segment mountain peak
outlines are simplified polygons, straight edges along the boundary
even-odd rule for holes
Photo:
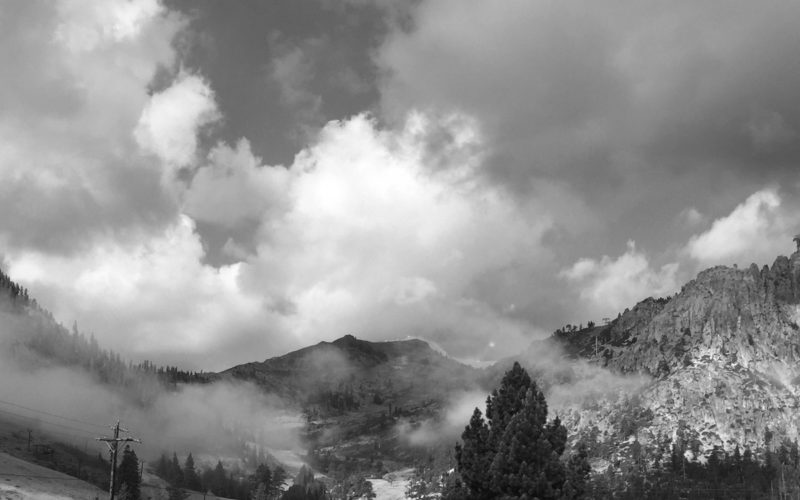
[[[751,265],[747,268],[716,266],[702,271],[675,295],[667,299],[645,299],[607,325],[574,332],[559,332],[552,337],[573,354],[620,373],[646,374],[654,378],[643,394],[655,413],[654,425],[667,432],[678,419],[692,423],[702,431],[704,443],[730,448],[735,444],[757,446],[766,429],[776,430],[792,439],[798,436],[798,427],[792,412],[800,403],[800,391],[795,383],[800,377],[800,325],[800,251],[788,256],[778,256],[771,267]]]

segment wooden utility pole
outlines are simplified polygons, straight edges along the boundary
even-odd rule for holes
[[[118,419],[115,425],[111,427],[114,432],[114,436],[112,438],[104,437],[97,438],[98,441],[103,441],[108,445],[111,457],[110,485],[109,488],[109,500],[114,500],[115,496],[116,467],[118,450],[120,442],[132,442],[141,443],[140,439],[129,437],[119,437],[119,433],[122,432],[128,433],[128,431],[120,428],[120,423]]]

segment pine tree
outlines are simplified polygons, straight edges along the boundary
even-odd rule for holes
[[[162,453],[156,465],[155,470],[156,475],[166,480],[169,476],[169,472],[170,468],[169,461],[165,453]]]
[[[266,499],[267,495],[270,490],[272,481],[272,475],[268,466],[262,463],[257,466],[255,474],[252,479],[252,495],[256,495],[257,492],[262,492],[264,500]]]
[[[491,441],[497,443],[512,417],[521,410],[524,403],[526,394],[532,383],[529,375],[516,361],[511,369],[505,373],[499,388],[494,390],[491,395],[487,398],[486,415],[491,427]]]
[[[520,497],[525,494],[542,499],[557,497],[565,480],[565,475],[563,467],[559,460],[560,454],[554,444],[561,447],[560,436],[553,436],[563,428],[557,421],[551,427],[546,424],[546,404],[542,393],[529,388],[525,398],[523,408],[512,417],[502,436],[496,453],[491,465],[492,490],[504,496]]]
[[[194,466],[194,461],[191,453],[189,453],[185,461],[183,472],[183,478],[185,487],[191,490],[197,490],[202,489]]]
[[[495,451],[490,442],[490,431],[480,410],[476,408],[471,419],[462,436],[463,445],[457,443],[455,453],[461,478],[469,489],[479,498],[490,498],[492,494],[490,468]]]
[[[588,450],[586,444],[582,442],[579,443],[575,452],[570,457],[566,466],[566,478],[562,493],[562,498],[567,499],[575,499],[584,498],[588,490],[587,483],[587,479],[591,470],[588,460]]]
[[[294,480],[294,484],[283,494],[282,499],[287,500],[323,500],[328,498],[327,490],[324,484],[320,481],[315,479],[312,471],[304,465],[301,468]]]
[[[226,476],[224,468],[220,460],[218,462],[212,473],[212,477],[210,487],[214,494],[218,496],[224,496],[227,494],[226,481]]]
[[[267,494],[267,490],[264,482],[258,483],[257,488],[253,489],[250,496],[251,500],[268,500]]]
[[[134,451],[127,445],[123,452],[123,457],[118,468],[120,492],[125,488],[125,497],[121,493],[118,497],[122,500],[140,500],[140,488],[139,461]]]
[[[449,488],[447,498],[466,498],[483,500],[493,498],[533,498],[546,499],[559,497],[567,477],[566,472],[559,458],[566,448],[566,430],[557,418],[547,423],[547,405],[543,394],[518,362],[502,378],[500,387],[491,393],[487,401],[486,421],[478,408],[474,413],[462,436],[462,444],[456,446],[457,470],[463,481],[463,487],[454,482],[453,488]]]
[[[170,467],[169,476],[167,479],[173,486],[180,487],[184,485],[183,471],[180,466],[176,453],[174,451]]]
[[[282,491],[285,484],[287,480],[288,476],[285,470],[280,466],[276,466],[272,471],[272,475],[270,487],[268,489],[267,493],[270,498],[277,497]]]

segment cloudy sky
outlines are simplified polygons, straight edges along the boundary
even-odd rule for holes
[[[610,317],[645,297],[671,295],[703,268],[719,264],[767,264],[794,249],[790,238],[800,230],[800,54],[800,2],[591,2],[439,0],[272,0],[268,1],[154,0],[10,0],[0,9],[0,188],[0,255],[3,267],[63,323],[77,325],[127,357],[209,370],[267,357],[348,333],[374,340],[419,336],[435,341],[455,356],[477,360],[504,356],[563,325]]]

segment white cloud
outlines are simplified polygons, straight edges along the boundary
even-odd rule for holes
[[[133,357],[178,360],[213,369],[279,353],[288,349],[349,333],[376,339],[401,338],[413,333],[443,343],[454,355],[505,356],[526,345],[538,328],[516,316],[479,283],[499,271],[530,277],[548,270],[551,258],[539,241],[551,222],[541,206],[521,205],[472,176],[480,156],[458,150],[478,151],[479,133],[453,130],[459,139],[437,157],[437,162],[457,161],[444,170],[431,171],[424,163],[429,156],[428,131],[438,131],[442,125],[418,114],[409,119],[406,129],[381,129],[366,115],[327,124],[314,145],[301,152],[290,168],[262,166],[243,140],[234,148],[218,145],[185,192],[185,211],[201,219],[229,225],[248,217],[259,221],[255,252],[245,252],[233,242],[225,247],[242,261],[217,269],[204,263],[205,253],[188,215],[158,233],[140,233],[126,239],[107,238],[79,255],[58,256],[41,252],[11,252],[6,257],[11,275],[26,284],[57,317],[69,323],[74,317],[83,328],[96,332],[99,339]],[[523,287],[535,298],[538,287],[526,279]],[[446,119],[447,126],[465,127],[468,121]]]
[[[448,151],[445,156],[459,159],[458,164],[434,173],[426,167],[428,132],[442,126],[419,114],[410,116],[405,129],[383,130],[363,114],[342,122],[331,122],[321,131],[317,144],[299,154],[290,169],[289,204],[285,213],[265,219],[257,255],[248,262],[251,287],[261,287],[293,304],[292,331],[307,341],[345,333],[364,332],[374,337],[395,338],[414,333],[438,339],[447,331],[453,343],[476,341],[482,334],[501,343],[518,345],[532,328],[506,316],[475,289],[475,283],[482,276],[510,266],[526,272],[546,266],[547,256],[539,241],[544,231],[550,227],[549,217],[532,206],[519,206],[505,196],[502,190],[484,186],[472,174],[480,153],[465,162],[461,151]],[[480,134],[454,130],[463,148],[473,152]],[[467,121],[450,120],[453,126],[463,127]]]
[[[95,232],[124,232],[130,227],[160,226],[165,216],[174,217],[174,201],[159,188],[160,167],[145,162],[131,133],[148,99],[147,86],[158,66],[171,66],[176,56],[170,41],[183,25],[182,18],[164,13],[157,2],[120,0],[104,2],[20,2],[3,8],[3,28],[0,32],[0,66],[16,68],[0,79],[0,134],[4,138],[0,153],[0,240],[11,246],[28,246],[55,251],[69,251],[90,243]]]
[[[90,0],[71,0],[57,4],[61,19],[55,32],[55,39],[73,51],[90,51],[105,41],[119,42],[136,38],[147,24],[164,12],[158,0],[125,0],[97,2]]]
[[[155,154],[163,161],[174,168],[188,165],[195,160],[197,145],[197,134],[200,128],[219,119],[220,115],[215,102],[213,92],[206,81],[196,75],[182,73],[169,88],[152,96],[149,102],[142,112],[139,122],[134,133],[138,144],[144,149]]]
[[[671,263],[664,265],[659,269],[653,269],[646,255],[636,249],[634,241],[628,241],[626,252],[615,259],[605,255],[599,260],[586,258],[578,260],[572,266],[561,271],[560,275],[572,283],[581,299],[587,302],[578,307],[592,316],[596,320],[603,316],[611,316],[650,296],[663,296],[675,292],[679,285],[677,279],[678,263]]]
[[[791,238],[796,231],[798,220],[796,213],[784,206],[783,200],[774,188],[766,188],[752,194],[729,214],[714,221],[708,230],[692,237],[686,246],[688,255],[703,265],[728,264],[748,264],[752,262],[771,263],[774,258],[789,248]]]
[[[218,224],[228,227],[233,227],[245,220],[258,220],[269,216],[269,212],[284,211],[288,202],[287,193],[291,174],[286,168],[265,166],[261,163],[261,159],[252,154],[249,142],[245,139],[241,139],[234,148],[221,143],[209,152],[207,165],[198,170],[184,196],[183,209],[195,219]]]
[[[62,257],[36,252],[8,255],[9,273],[36,290],[40,300],[65,322],[76,318],[83,329],[95,332],[100,341],[137,358],[143,357],[158,358],[166,354],[192,364],[199,363],[197,357],[215,352],[214,358],[206,361],[205,367],[223,368],[236,357],[235,347],[242,342],[263,345],[263,325],[274,322],[258,296],[244,292],[239,285],[241,263],[217,269],[203,264],[203,250],[191,219],[183,217],[162,234],[128,245],[111,239],[97,245],[92,250],[73,257]]]

